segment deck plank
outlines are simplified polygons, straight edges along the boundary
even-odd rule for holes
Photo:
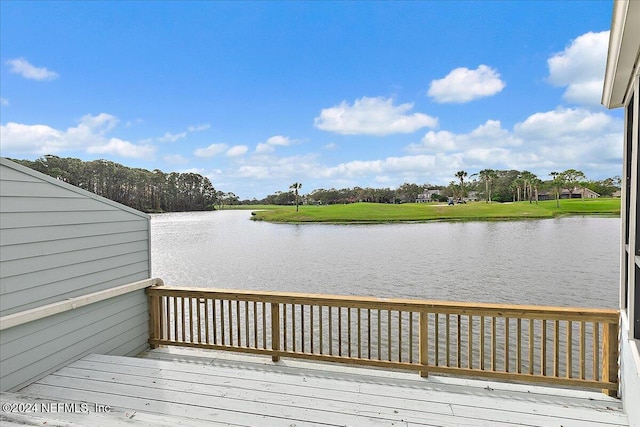
[[[83,361],[76,363],[72,367],[84,369],[90,373],[104,370],[108,372],[173,380],[181,380],[204,385],[204,390],[214,394],[220,387],[225,393],[231,384],[234,390],[245,392],[256,390],[267,390],[282,397],[306,397],[310,399],[343,402],[353,405],[368,406],[374,405],[380,411],[385,408],[391,412],[400,410],[417,411],[423,416],[428,414],[463,415],[474,410],[474,417],[479,418],[479,413],[485,414],[482,418],[488,421],[518,422],[523,423],[528,420],[532,423],[536,423],[541,415],[555,419],[579,420],[583,418],[584,407],[577,408],[566,406],[566,398],[561,404],[548,402],[538,402],[530,398],[518,405],[511,395],[500,397],[491,395],[492,391],[481,389],[482,395],[456,392],[455,396],[441,390],[425,390],[415,387],[381,385],[366,383],[366,376],[358,382],[336,382],[326,378],[308,377],[304,376],[289,378],[281,374],[268,375],[263,372],[250,371],[247,377],[245,372],[237,372],[211,365],[207,365],[207,374],[203,375],[203,368],[196,365],[179,366],[179,370],[167,370],[174,367],[171,363],[163,362],[152,368],[145,366],[135,359],[118,361],[117,364],[109,363],[107,358],[106,363]],[[590,417],[590,421],[600,424],[617,423],[612,421],[610,411],[593,413]],[[487,412],[485,408],[498,406],[506,408],[498,414]],[[536,418],[528,417],[531,412],[536,412]],[[509,403],[500,402],[506,397]],[[68,370],[62,370],[59,374],[65,374]],[[606,406],[598,408],[606,411]],[[270,395],[263,399],[271,399]],[[621,422],[625,419],[620,415]]]
[[[110,407],[108,412],[98,412],[92,411],[88,413],[66,412],[65,411],[49,413],[31,411],[26,413],[1,411],[0,416],[0,423],[1,427],[18,426],[26,426],[69,427],[93,425],[100,425],[114,427],[149,426],[158,427],[194,426],[194,422],[187,418],[155,414],[116,407]],[[22,404],[37,405],[42,408],[41,404],[47,405],[53,402],[51,398],[46,398],[20,393],[13,393],[1,392],[0,397],[1,404]],[[211,427],[225,425],[230,425],[208,421],[198,420],[198,425],[203,427],[207,426]],[[60,398],[56,398],[55,402],[64,403]]]
[[[155,349],[138,358],[97,355],[89,355],[23,389],[20,393],[41,396],[45,399],[102,403],[127,411],[136,411],[158,417],[171,417],[198,425],[206,422],[227,423],[237,426],[270,425],[279,426],[333,425],[374,426],[404,425],[429,426],[470,426],[485,425],[556,426],[561,425],[594,426],[629,425],[618,401],[598,393],[543,387],[439,377],[424,378],[405,373],[286,360],[275,364],[263,357],[238,355],[220,352],[175,352],[168,349]]]

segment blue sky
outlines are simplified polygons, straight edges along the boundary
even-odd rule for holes
[[[46,153],[89,160],[104,158],[133,167],[171,171],[193,171],[208,176],[216,189],[233,192],[241,198],[261,198],[301,181],[303,193],[319,188],[366,186],[395,188],[404,182],[448,184],[459,169],[471,174],[485,168],[529,170],[545,180],[551,171],[577,168],[593,180],[622,174],[622,112],[606,110],[600,102],[612,8],[612,1],[410,2],[49,2],[5,1],[0,2],[0,146],[2,156],[34,159]]]

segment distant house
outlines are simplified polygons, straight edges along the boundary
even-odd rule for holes
[[[435,189],[427,189],[422,192],[424,193],[418,194],[418,195],[416,199],[416,203],[422,203],[429,202],[433,201],[433,196],[436,195],[440,196],[441,194],[441,190]]]
[[[569,189],[563,189],[560,193],[560,199],[578,198],[587,199],[599,198],[601,195],[585,187],[577,187],[572,190],[574,191],[569,191]],[[538,200],[555,200],[555,191],[542,191],[538,193]]]
[[[479,193],[476,191],[469,191],[467,195],[464,199],[466,201],[478,201],[479,199]]]
[[[147,298],[144,289],[152,284],[150,253],[150,217],[143,213],[80,189],[0,157],[0,280],[0,332],[1,354],[0,391],[16,390],[89,353],[132,355],[148,348],[149,327]]]

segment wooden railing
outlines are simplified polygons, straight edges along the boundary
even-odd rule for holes
[[[282,356],[380,367],[416,370],[426,377],[429,372],[436,373],[489,377],[495,379],[597,388],[614,395],[618,386],[618,310],[449,302],[213,289],[156,286],[149,288],[151,328],[150,344],[153,349],[159,345],[180,346],[269,354],[275,362]]]

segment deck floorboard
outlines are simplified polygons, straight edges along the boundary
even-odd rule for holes
[[[499,426],[503,425],[536,426],[611,426],[628,424],[619,400],[605,396],[598,392],[432,376],[426,379],[414,373],[386,371],[328,364],[289,360],[273,363],[266,357],[209,351],[205,352],[186,349],[156,349],[136,358],[99,355],[89,355],[45,377],[20,391],[20,396],[36,396],[53,401],[87,402],[108,405],[114,408],[112,416],[129,426],[135,420],[138,425],[184,424],[190,425],[279,426],[393,426]],[[82,418],[71,418],[69,422],[82,423]],[[136,417],[128,418],[124,415],[136,412]],[[67,414],[55,414],[54,421]],[[103,417],[109,414],[94,414]]]

